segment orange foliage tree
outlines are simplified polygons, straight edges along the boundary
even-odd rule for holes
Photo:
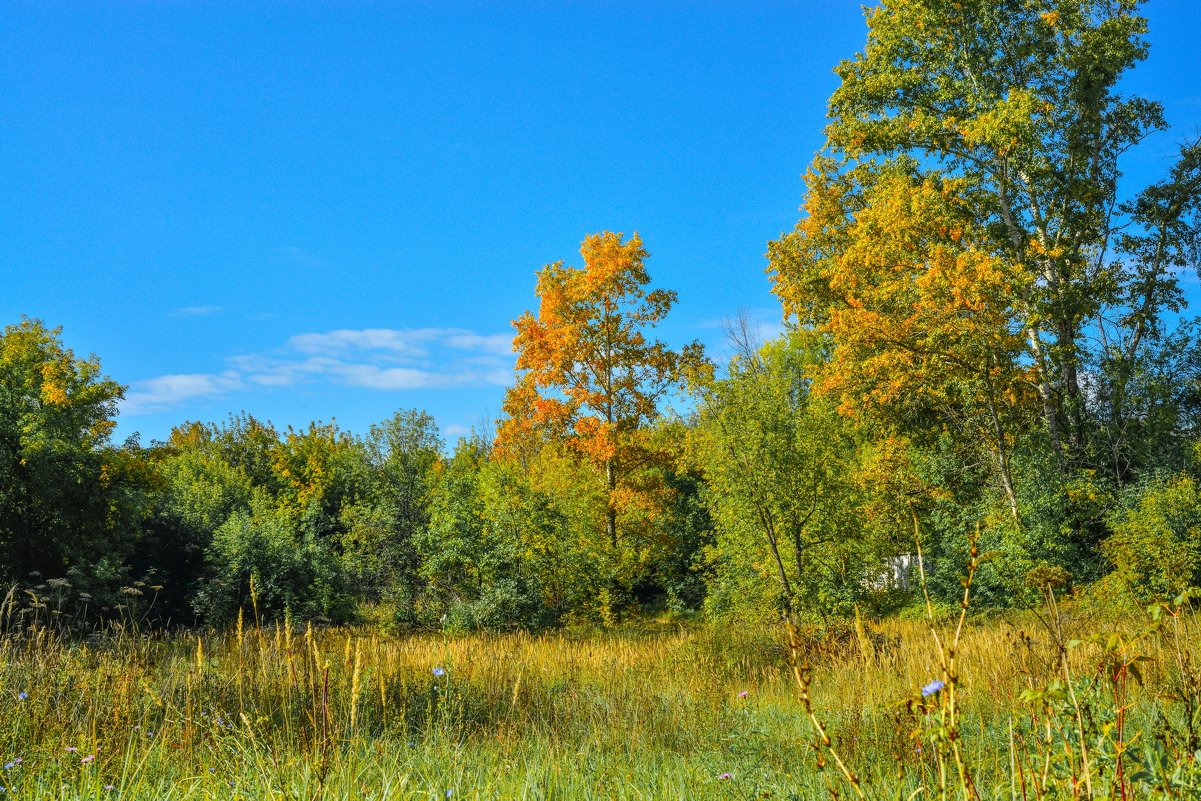
[[[618,520],[621,512],[649,501],[632,479],[641,469],[664,463],[665,453],[651,442],[650,425],[659,415],[660,402],[676,387],[683,371],[704,361],[701,346],[694,342],[676,353],[659,340],[648,340],[646,330],[657,326],[678,299],[675,291],[646,288],[651,280],[643,264],[648,255],[637,233],[624,242],[621,233],[606,232],[587,236],[582,244],[583,268],[574,268],[557,261],[538,272],[536,292],[540,302],[537,314],[528,311],[515,321],[518,380],[504,400],[505,418],[498,427],[497,450],[500,455],[519,458],[548,443],[559,444],[577,458],[595,467],[606,489],[605,530],[610,545],[616,550],[619,540]]]

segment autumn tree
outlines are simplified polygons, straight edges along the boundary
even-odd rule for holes
[[[842,215],[847,223],[868,204],[893,202],[878,196],[865,199],[858,190],[887,164],[911,163],[916,187],[937,181],[966,206],[972,225],[949,226],[934,239],[912,242],[904,265],[934,264],[937,248],[948,249],[950,232],[965,231],[973,260],[1007,275],[1001,285],[979,288],[995,314],[1004,314],[1007,334],[1021,336],[1020,365],[1026,366],[1054,461],[1064,473],[1090,465],[1094,424],[1085,379],[1104,360],[1108,378],[1125,383],[1163,332],[1162,315],[1182,305],[1176,273],[1196,256],[1201,188],[1201,148],[1188,144],[1168,177],[1137,194],[1120,183],[1119,157],[1152,133],[1166,128],[1159,102],[1118,93],[1120,76],[1147,55],[1145,19],[1138,15],[1139,0],[888,0],[868,12],[868,41],[863,52],[837,66],[841,84],[830,100],[826,157],[819,158],[812,171],[806,221],[772,247],[777,290],[788,312],[820,326],[863,293],[848,293],[832,306],[807,293],[817,283],[802,274],[831,272],[851,233],[831,215]],[[860,284],[879,280],[866,267]]]
[[[813,341],[829,341],[828,358],[812,369],[819,393],[836,398],[843,413],[886,417],[902,434],[915,435],[931,430],[951,433],[961,447],[986,453],[1013,520],[1021,519],[1010,452],[1037,407],[1035,370],[1024,358],[1024,338],[1013,318],[1015,299],[1027,288],[1028,275],[990,250],[987,233],[978,223],[963,180],[921,171],[913,161],[902,159],[884,164],[866,163],[838,174],[824,160],[810,176],[807,214],[790,237],[772,246],[773,264],[787,279],[789,309],[802,320]]]
[[[815,389],[838,397],[843,412],[872,415],[920,450],[933,484],[960,485],[959,508],[991,495],[1007,513],[981,512],[1003,551],[1016,555],[1014,575],[1047,561],[1095,576],[1102,566],[1097,547],[1107,526],[1103,502],[1158,463],[1183,464],[1189,400],[1159,378],[1149,364],[1186,365],[1196,338],[1182,338],[1171,320],[1185,305],[1177,277],[1196,262],[1201,234],[1201,144],[1185,144],[1167,176],[1140,191],[1123,180],[1119,158],[1166,124],[1159,103],[1118,92],[1120,78],[1148,54],[1139,0],[885,0],[867,12],[868,36],[864,50],[836,67],[841,84],[830,99],[826,146],[809,170],[803,216],[795,230],[769,245],[775,291],[798,326],[830,347],[830,360],[819,372]],[[989,482],[971,491],[973,472]]]
[[[498,430],[498,453],[516,458],[542,443],[553,443],[595,469],[604,490],[604,532],[610,548],[616,553],[622,538],[621,517],[656,506],[654,488],[639,484],[640,472],[663,461],[663,456],[650,442],[649,427],[659,414],[661,403],[678,384],[682,371],[702,360],[701,346],[695,342],[676,352],[646,334],[665,317],[678,298],[672,290],[646,288],[651,281],[644,264],[648,255],[637,233],[625,241],[620,233],[607,232],[586,237],[581,248],[585,266],[577,269],[556,261],[539,271],[535,290],[540,302],[537,313],[527,312],[515,321],[518,380],[503,402],[506,416]]]

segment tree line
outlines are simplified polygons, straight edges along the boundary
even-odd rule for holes
[[[537,273],[538,307],[515,320],[516,373],[495,431],[445,443],[429,414],[408,409],[356,436],[328,422],[282,431],[245,413],[217,423],[184,423],[162,443],[110,442],[121,387],[103,375],[97,358],[78,358],[39,320],[8,325],[0,342],[0,579],[104,616],[133,615],[180,623],[228,621],[252,604],[264,615],[337,621],[370,617],[401,626],[503,629],[614,624],[647,614],[830,619],[859,607],[879,613],[905,608],[911,596],[885,579],[892,561],[922,546],[934,598],[954,602],[970,546],[985,556],[975,584],[981,604],[1029,603],[1049,590],[1140,598],[1170,595],[1201,581],[1201,350],[1180,282],[1194,276],[1201,244],[1201,144],[1186,141],[1164,176],[1144,187],[1128,187],[1119,159],[1167,124],[1157,101],[1120,94],[1119,79],[1148,54],[1137,1],[891,0],[868,12],[865,50],[838,65],[824,147],[808,170],[801,221],[768,247],[769,270],[788,325],[781,338],[759,343],[748,325],[731,325],[735,356],[716,366],[696,343],[675,350],[653,336],[678,299],[672,290],[652,288],[642,239],[606,231],[584,239],[580,268],[554,262]]]

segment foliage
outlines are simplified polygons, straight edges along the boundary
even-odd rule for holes
[[[413,409],[398,412],[382,424],[373,425],[364,444],[367,488],[361,500],[343,510],[342,519],[347,528],[345,539],[348,566],[355,572],[362,596],[372,601],[384,601],[390,605],[398,622],[414,622],[415,604],[421,591],[418,573],[420,561],[416,541],[425,535],[429,522],[429,508],[444,445],[437,426],[429,413]]]
[[[1158,102],[1117,94],[1119,78],[1146,55],[1146,21],[1137,14],[1138,0],[1088,0],[1083,3],[896,0],[870,12],[866,50],[836,68],[843,83],[831,98],[827,136],[831,151],[860,162],[913,155],[925,172],[961,182],[985,253],[1025,280],[1014,284],[1011,325],[1022,336],[1052,448],[1069,462],[1084,458],[1089,433],[1083,375],[1090,326],[1103,332],[1109,357],[1136,364],[1143,346],[1157,333],[1161,313],[1179,308],[1181,298],[1175,272],[1195,253],[1201,185],[1197,146],[1186,146],[1167,181],[1151,185],[1127,204],[1118,201],[1135,193],[1119,186],[1118,156],[1165,125]],[[780,272],[782,297],[790,298],[790,273]]]
[[[143,511],[142,498],[149,478],[133,451],[121,451],[108,444],[117,405],[125,389],[102,374],[98,357],[80,358],[60,342],[60,329],[49,329],[40,321],[27,318],[4,328],[0,340],[0,581],[7,584],[70,577],[77,588],[109,601],[128,577],[130,556],[135,549]]]
[[[646,331],[662,321],[677,299],[674,291],[644,288],[651,281],[644,265],[647,254],[637,233],[625,242],[621,234],[609,232],[587,236],[581,247],[584,268],[565,267],[560,261],[540,270],[536,290],[540,303],[537,315],[527,312],[515,321],[518,380],[504,400],[505,414],[497,433],[497,455],[529,463],[542,447],[556,448],[593,467],[603,489],[603,521],[611,580],[606,614],[621,614],[632,588],[631,577],[639,571],[639,553],[647,548],[654,518],[665,505],[660,468],[671,460],[654,443],[650,430],[666,395],[678,384],[684,372],[702,361],[700,345],[694,342],[677,354],[660,341],[648,341]]]
[[[1171,599],[1189,587],[1201,585],[1201,494],[1193,477],[1185,475],[1155,477],[1132,491],[1126,507],[1115,510],[1110,521],[1111,535],[1101,543],[1102,552],[1115,568],[1113,577],[1128,587],[1143,599]]]
[[[832,404],[810,394],[810,369],[816,356],[793,338],[748,348],[731,361],[726,379],[705,380],[700,389],[702,402],[690,457],[707,478],[707,497],[717,529],[717,542],[710,557],[715,564],[715,580],[709,608],[759,606],[773,596],[773,608],[821,617],[845,615],[865,593],[884,550],[868,536],[860,515],[861,499],[854,482],[859,436],[853,424],[838,415]]]
[[[300,619],[345,619],[348,614],[349,597],[338,575],[340,565],[329,541],[303,526],[289,510],[272,507],[268,499],[260,494],[249,511],[236,511],[217,530],[207,551],[209,579],[197,594],[196,605],[206,620],[230,621],[253,605],[265,619],[282,618],[289,613]]]
[[[176,564],[164,579],[184,588],[196,614],[208,622],[226,622],[252,605],[251,578],[257,585],[259,611],[266,620],[290,612],[298,617],[345,619],[351,614],[354,594],[364,591],[350,583],[351,568],[359,565],[347,549],[357,512],[370,505],[370,478],[363,446],[333,425],[311,424],[306,431],[288,430],[282,437],[271,425],[242,414],[221,425],[187,424],[175,429],[157,460],[164,487],[157,501],[153,526],[175,538]]]
[[[929,438],[944,430],[954,436],[960,449],[988,454],[998,487],[1004,491],[1013,518],[1020,518],[1009,451],[1036,405],[1031,370],[1024,360],[1023,335],[1012,322],[1013,305],[1028,278],[988,250],[987,233],[972,219],[973,207],[962,180],[920,174],[914,162],[868,163],[838,175],[827,160],[810,177],[807,215],[792,235],[775,247],[776,269],[789,272],[785,306],[832,344],[828,358],[815,365],[815,390],[836,399],[843,414],[878,417],[908,436]]]
[[[829,356],[814,372],[814,393],[835,398],[842,413],[873,421],[883,436],[905,441],[926,482],[942,497],[913,506],[927,518],[934,552],[960,539],[966,523],[984,522],[987,545],[1001,555],[982,572],[983,589],[995,582],[1020,598],[1024,574],[1053,567],[1086,582],[1104,571],[1097,544],[1108,535],[1105,503],[1158,465],[1180,466],[1195,423],[1195,335],[1173,321],[1184,305],[1178,275],[1195,264],[1201,235],[1201,144],[1187,143],[1166,177],[1139,190],[1120,181],[1119,156],[1165,125],[1158,103],[1118,93],[1118,80],[1147,54],[1138,0],[1107,2],[890,0],[867,12],[868,37],[865,49],[836,68],[842,83],[830,99],[826,147],[809,170],[803,217],[794,230],[769,246],[776,293],[802,332],[829,346]]]
[[[538,627],[542,621],[538,569],[525,550],[521,529],[503,525],[504,515],[494,506],[500,498],[493,488],[496,482],[504,482],[507,468],[490,460],[489,444],[478,438],[460,440],[454,453],[441,469],[430,506],[430,524],[416,544],[421,564],[420,572],[427,585],[428,617],[446,616],[448,628],[500,630]]]

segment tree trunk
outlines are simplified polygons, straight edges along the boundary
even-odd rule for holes
[[[616,555],[617,543],[616,508],[614,504],[613,496],[616,489],[616,471],[612,459],[606,461],[605,467],[606,471],[607,500],[606,519],[606,528],[610,543]]]

